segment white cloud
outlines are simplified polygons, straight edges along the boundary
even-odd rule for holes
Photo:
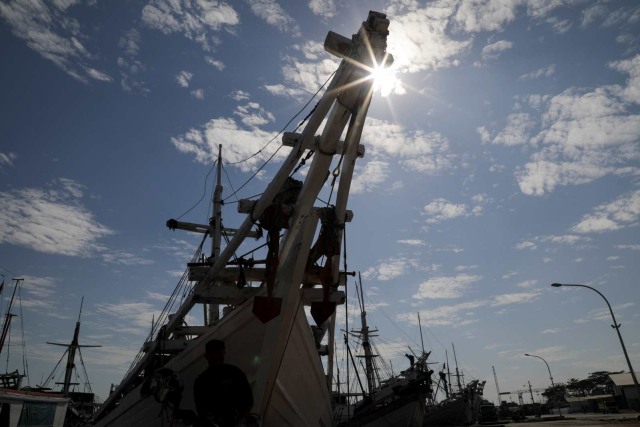
[[[631,193],[623,195],[611,202],[603,204],[594,208],[592,213],[585,215],[578,224],[572,227],[572,231],[583,234],[592,233],[597,233],[617,230],[628,226],[637,225],[640,215],[640,189]]]
[[[32,307],[30,303],[44,303],[43,306],[50,306],[52,298],[55,298],[58,293],[55,279],[51,277],[40,277],[30,276],[20,276],[23,280],[21,284],[22,289],[28,293],[29,298],[24,298],[22,305],[26,307]]]
[[[179,72],[176,76],[176,80],[179,86],[184,87],[182,88],[187,88],[189,87],[189,83],[192,77],[193,77],[193,73],[184,70]]]
[[[471,45],[471,40],[454,40],[447,33],[450,19],[455,11],[455,5],[442,3],[420,6],[415,2],[396,2],[388,8],[387,12],[394,16],[390,24],[387,51],[393,54],[395,59],[393,67],[401,73],[415,73],[421,71],[445,68],[458,64],[456,57],[467,50]]]
[[[160,31],[165,34],[180,33],[185,37],[200,43],[205,51],[212,51],[210,43],[212,39],[210,31],[218,31],[224,28],[232,27],[239,24],[239,16],[232,6],[221,0],[207,1],[181,2],[170,0],[153,0],[142,9],[142,22],[149,27]]]
[[[501,40],[485,46],[481,52],[481,56],[483,60],[496,59],[506,50],[513,48],[513,43],[509,41],[505,40]]]
[[[127,92],[133,92],[148,93],[149,91],[145,83],[139,76],[146,71],[145,65],[137,58],[142,40],[139,31],[134,29],[125,32],[119,39],[118,46],[124,50],[123,56],[117,58],[117,63],[120,70],[121,81],[120,79],[121,87]]]
[[[516,245],[516,249],[521,250],[527,249],[532,250],[537,248],[537,245],[534,243],[530,241],[524,241],[522,242],[521,242]]]
[[[500,306],[513,304],[528,303],[532,302],[538,299],[541,293],[537,292],[529,292],[527,293],[516,293],[506,294],[495,296],[491,304],[493,306]]]
[[[11,167],[13,166],[13,162],[17,157],[18,156],[14,153],[10,152],[5,154],[5,153],[0,152],[0,168],[4,167],[2,166],[7,166]]]
[[[154,261],[149,259],[144,258],[124,250],[111,250],[107,251],[101,251],[100,255],[103,261],[110,264],[129,265],[149,265],[154,263]]]
[[[532,280],[527,280],[517,283],[516,286],[522,288],[530,288],[535,286],[538,282],[536,279],[530,279]]]
[[[474,216],[478,216],[482,214],[485,205],[490,201],[485,194],[477,194],[471,198],[473,204],[472,208],[464,204],[453,203],[443,198],[438,198],[433,200],[422,208],[423,214],[427,216],[426,224],[432,224],[460,217]]]
[[[386,180],[390,172],[390,168],[388,163],[380,160],[372,160],[362,165],[356,165],[356,171],[352,180],[350,193],[354,194],[370,193],[377,190]]]
[[[489,131],[483,126],[475,128],[477,132],[480,136],[481,140],[482,143],[486,143],[491,141],[491,137]]]
[[[220,71],[224,70],[225,66],[225,64],[221,61],[208,56],[205,57],[206,62],[213,66]]]
[[[249,102],[248,104],[236,107],[234,114],[241,118],[242,123],[249,127],[256,128],[262,125],[275,121],[274,115],[260,106],[260,104],[256,102]]]
[[[440,134],[435,132],[426,133],[422,131],[409,131],[400,125],[368,117],[362,136],[362,141],[367,147],[369,155],[375,158],[381,157],[386,158],[390,156],[399,158],[400,165],[406,170],[433,175],[453,168],[455,156],[449,150],[448,140]],[[403,141],[402,145],[397,143]]]
[[[538,79],[542,77],[551,77],[555,72],[556,67],[555,63],[550,65],[533,71],[522,75],[517,79],[522,80],[529,80]]]
[[[238,167],[244,171],[253,171],[277,150],[276,159],[283,159],[290,149],[279,144],[266,144],[275,137],[277,133],[264,131],[255,126],[240,125],[232,118],[217,118],[209,121],[200,128],[192,128],[184,134],[177,137],[171,138],[171,142],[179,151],[195,155],[196,161],[206,164],[211,164],[217,157],[219,143],[225,146],[224,156],[227,164],[238,163]],[[241,110],[237,112],[243,120],[247,118],[250,124],[252,115],[244,115]],[[255,155],[259,150],[263,150],[259,154]]]
[[[452,277],[437,277],[429,279],[421,283],[417,293],[413,295],[413,298],[420,299],[441,299],[458,298],[463,296],[463,291],[469,288],[470,285],[482,279],[482,276],[464,274],[460,274]]]
[[[454,305],[450,305],[435,307],[430,307],[428,310],[420,311],[420,317],[422,324],[427,324],[431,326],[442,326],[453,325],[458,326],[475,321],[473,310],[483,307],[487,305],[487,301],[472,301]],[[418,325],[418,317],[416,312],[402,313],[396,316],[396,320],[408,323],[412,325]]]
[[[535,127],[535,121],[526,113],[513,113],[508,116],[506,126],[492,141],[493,144],[511,146],[527,144],[530,138],[529,132]]]
[[[640,250],[640,244],[628,244],[626,245],[616,245],[616,248],[620,249],[639,250]]]
[[[262,19],[270,25],[275,27],[280,31],[286,33],[290,33],[295,36],[300,36],[300,30],[294,19],[283,9],[281,5],[274,0],[249,0],[249,2],[252,12],[257,16]]]
[[[423,246],[426,244],[423,240],[417,239],[405,239],[403,240],[399,240],[396,242],[403,244],[414,246]]]
[[[303,44],[293,44],[292,49],[304,58],[297,58],[293,56],[288,56],[283,59],[285,63],[281,70],[282,75],[284,79],[284,84],[268,84],[264,85],[265,90],[275,95],[295,97],[308,96],[318,91],[338,67],[339,63],[338,59],[325,52],[322,44],[317,42],[307,42]]]
[[[443,198],[438,198],[423,207],[423,212],[428,217],[426,221],[428,223],[436,223],[456,218],[462,216],[466,216],[468,213],[468,207],[463,204],[458,204],[452,203]]]
[[[105,249],[97,242],[103,237],[114,232],[96,221],[92,213],[81,205],[82,186],[74,181],[65,179],[59,181],[49,190],[30,188],[8,192],[0,192],[0,223],[4,232],[0,235],[0,243],[8,243],[30,248],[39,252],[86,257],[97,251]]]
[[[540,196],[553,191],[557,185],[574,185],[587,183],[609,174],[628,174],[638,170],[633,162],[640,158],[640,152],[637,143],[640,132],[640,115],[631,115],[626,112],[627,106],[617,95],[624,92],[619,86],[606,86],[587,91],[572,88],[548,100],[548,107],[542,118],[542,131],[530,140],[535,145],[542,144],[542,149],[532,155],[530,161],[516,170],[516,177],[521,190],[524,194]]]
[[[109,303],[105,303],[97,306],[95,311],[99,314],[109,316],[113,319],[113,321],[104,323],[106,329],[137,335],[141,334],[145,334],[149,331],[151,324],[153,318],[158,319],[161,311],[151,304],[146,302],[124,302],[119,304]]]
[[[640,104],[640,54],[637,54],[636,56],[630,59],[621,61],[613,62],[609,64],[612,68],[619,71],[629,73],[629,78],[627,82],[627,86],[621,90],[620,95],[622,98],[629,102]]]
[[[204,90],[200,88],[198,89],[193,90],[190,92],[193,97],[197,99],[202,100],[205,98],[204,91]]]
[[[83,45],[90,38],[80,31],[81,26],[79,22],[66,13],[66,9],[76,2],[60,0],[54,3],[54,7],[50,7],[47,2],[26,0],[17,0],[10,2],[0,2],[0,14],[10,26],[12,31],[15,36],[24,40],[28,46],[45,58],[51,61],[76,80],[87,83],[92,79],[107,82],[112,80],[109,75],[88,64],[94,61],[95,56]]]
[[[309,0],[309,9],[316,15],[321,16],[325,18],[329,18],[333,17],[336,13],[336,9],[335,0]]]
[[[402,258],[393,258],[384,261],[377,265],[367,268],[361,275],[366,279],[374,279],[384,281],[390,280],[402,276],[406,274],[413,265],[415,265],[415,261]]]
[[[237,101],[246,100],[250,99],[250,94],[247,92],[241,90],[237,90],[232,92],[229,96],[233,99]]]
[[[516,7],[518,2],[514,1],[488,0],[469,0],[460,3],[455,15],[455,22],[467,32],[494,31],[498,31],[502,30],[503,26],[509,22],[514,20],[516,15]]]

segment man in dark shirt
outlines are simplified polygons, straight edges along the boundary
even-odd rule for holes
[[[224,363],[225,351],[225,345],[223,341],[213,339],[206,343],[205,350],[205,357],[208,362],[208,368],[197,377],[194,383],[194,398],[199,421],[205,426],[217,425],[221,427],[230,427],[235,425],[249,414],[253,404],[252,391],[244,372],[234,365]]]

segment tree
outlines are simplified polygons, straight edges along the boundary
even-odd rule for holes
[[[550,387],[540,394],[546,398],[550,405],[564,404],[566,401],[565,397],[567,393],[567,389],[564,384],[560,383],[555,385],[554,387]]]
[[[588,378],[580,380],[573,378],[568,381],[566,385],[567,392],[569,396],[578,396],[582,397],[592,395],[614,394],[614,384],[608,375],[622,372],[597,371],[589,374]]]

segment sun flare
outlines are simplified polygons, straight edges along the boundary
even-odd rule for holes
[[[374,80],[374,90],[379,91],[384,98],[392,93],[400,93],[402,86],[400,79],[399,79],[393,66],[386,67],[382,66],[377,66],[372,70],[371,75]]]

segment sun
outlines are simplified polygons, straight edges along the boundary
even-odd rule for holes
[[[374,91],[379,91],[382,97],[386,97],[392,93],[397,93],[402,87],[401,82],[396,73],[396,69],[392,66],[387,67],[383,66],[377,66],[373,68],[371,75],[374,81]]]

